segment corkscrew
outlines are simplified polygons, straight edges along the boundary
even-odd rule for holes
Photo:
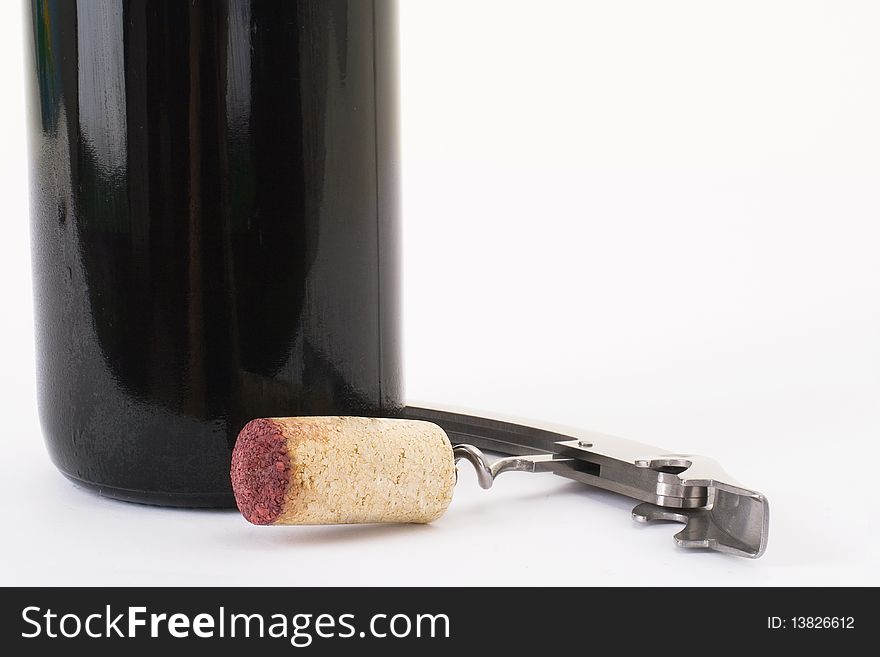
[[[760,557],[766,549],[769,529],[769,503],[764,495],[735,483],[714,460],[703,456],[679,454],[614,436],[576,429],[565,429],[514,422],[468,413],[408,406],[404,417],[431,421],[442,427],[454,443],[453,452],[456,462],[466,460],[476,469],[479,486],[488,490],[500,474],[513,471],[539,473],[548,472],[630,497],[640,501],[632,510],[632,517],[639,522],[670,520],[686,525],[672,538],[682,548],[702,548],[752,558]],[[511,455],[491,463],[482,450]]]

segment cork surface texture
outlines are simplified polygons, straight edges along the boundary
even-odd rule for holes
[[[441,517],[451,501],[456,478],[451,444],[441,428],[429,422],[406,420],[351,417],[299,417],[256,420],[242,431],[233,458],[233,484],[240,509],[247,519],[257,524],[294,525],[371,523],[427,523]],[[274,440],[266,440],[263,434],[271,428]],[[279,488],[279,477],[285,480]],[[272,454],[262,453],[267,447]]]

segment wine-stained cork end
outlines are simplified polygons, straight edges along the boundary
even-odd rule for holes
[[[282,512],[285,498],[290,484],[291,464],[285,435],[282,426],[273,419],[257,419],[248,423],[239,434],[232,454],[231,469],[231,483],[238,508],[247,521],[257,525],[269,525],[276,521]]]

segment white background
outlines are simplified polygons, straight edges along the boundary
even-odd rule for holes
[[[489,493],[478,489],[472,473],[463,469],[451,509],[433,526],[253,528],[233,512],[198,512],[135,506],[102,499],[71,486],[50,465],[39,435],[35,403],[23,105],[21,2],[0,2],[0,154],[2,411],[0,584],[721,584],[880,584],[877,502],[880,431],[880,14],[878,2],[841,0],[629,1],[404,0],[402,10],[406,375],[410,398],[510,413],[622,435],[670,449],[714,456],[743,484],[763,491],[771,501],[770,545],[757,561],[677,549],[670,538],[679,525],[639,526],[629,519],[630,501],[548,475],[504,475]]]

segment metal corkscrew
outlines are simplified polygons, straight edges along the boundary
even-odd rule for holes
[[[441,426],[454,442],[453,452],[456,462],[466,460],[475,467],[480,487],[489,489],[497,476],[505,472],[548,472],[640,500],[631,513],[636,521],[670,520],[682,523],[686,526],[674,536],[675,544],[685,548],[703,548],[751,558],[760,557],[766,549],[769,529],[769,503],[763,494],[736,484],[714,460],[702,456],[678,454],[614,436],[574,429],[545,428],[465,413],[408,406],[405,417],[431,421]],[[513,455],[490,462],[481,449]]]

